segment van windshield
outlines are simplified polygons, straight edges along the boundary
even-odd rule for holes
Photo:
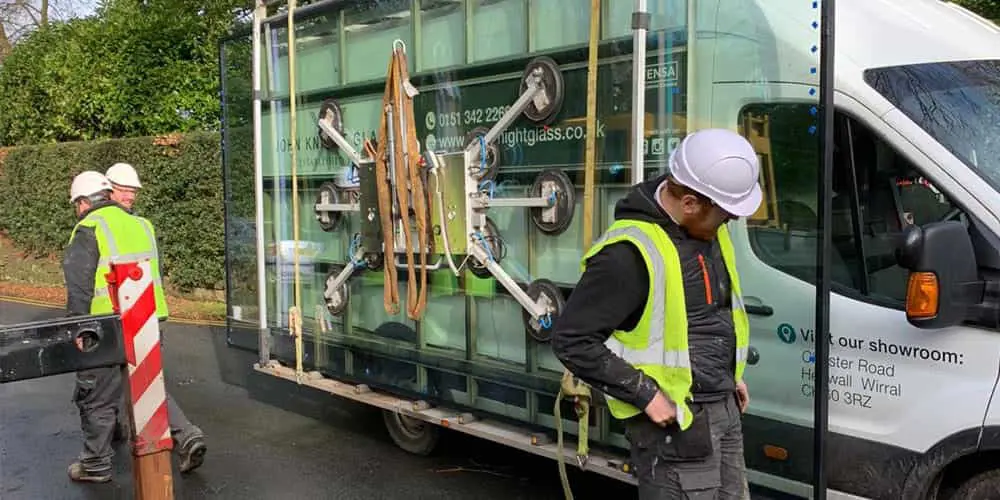
[[[864,76],[866,82],[957,157],[993,185],[994,189],[1000,190],[1000,60],[977,60],[931,63],[877,68],[866,70]]]

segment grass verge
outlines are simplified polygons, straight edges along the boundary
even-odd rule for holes
[[[49,256],[40,258],[29,256],[15,248],[8,239],[0,236],[0,297],[6,297],[56,306],[64,306],[66,297],[61,266],[58,256]],[[167,300],[171,318],[192,321],[224,321],[226,316],[226,307],[224,302],[211,300],[194,299],[169,292]]]

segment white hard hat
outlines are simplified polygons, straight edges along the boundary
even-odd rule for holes
[[[142,188],[136,171],[129,163],[116,163],[107,170],[106,175],[109,181],[120,186],[135,188]]]
[[[758,208],[762,200],[762,192],[758,183],[759,163],[757,155],[750,143],[741,135],[726,129],[706,129],[689,134],[671,153],[669,159],[670,174],[681,184],[706,196],[727,212],[738,217],[745,217],[753,214]]]
[[[104,191],[109,191],[113,188],[107,178],[101,173],[94,171],[84,171],[76,176],[72,182],[70,190],[70,203],[75,202],[78,198],[91,196]]]

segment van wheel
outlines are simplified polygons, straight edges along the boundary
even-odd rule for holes
[[[988,500],[1000,498],[1000,470],[990,470],[978,474],[974,476],[961,485],[960,487],[950,498],[956,500]]]
[[[440,435],[440,429],[436,425],[402,415],[396,412],[388,410],[383,410],[383,415],[386,427],[393,441],[401,448],[410,453],[424,456],[430,454],[437,445]]]

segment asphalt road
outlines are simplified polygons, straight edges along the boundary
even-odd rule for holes
[[[412,456],[394,445],[385,430],[379,412],[347,401],[321,422],[250,399],[244,389],[222,382],[209,328],[169,323],[164,326],[166,386],[190,419],[206,432],[209,450],[204,466],[189,475],[174,474],[175,497],[179,499],[435,499],[562,499],[556,462],[455,433],[446,433],[436,453],[429,457]],[[0,499],[133,499],[130,457],[125,447],[118,450],[114,482],[98,486],[70,482],[66,470],[82,446],[78,413],[70,400],[74,377],[70,374],[0,386]],[[570,477],[576,498],[635,498],[635,488],[592,474],[575,474],[571,468]],[[0,301],[0,325],[40,319],[60,312]]]

